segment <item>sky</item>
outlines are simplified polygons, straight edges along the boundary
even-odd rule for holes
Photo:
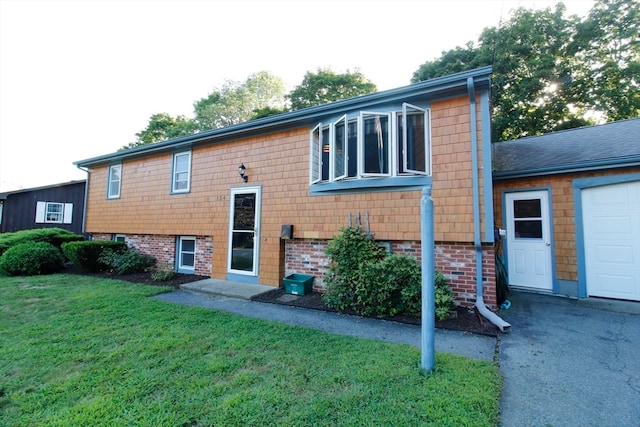
[[[219,0],[0,0],[0,192],[60,183],[86,178],[86,173],[78,169],[73,162],[111,153],[136,139],[135,134],[145,128],[150,117],[158,112],[193,117],[193,103],[221,87],[226,80],[243,81],[254,72],[267,71],[283,79],[289,91],[301,83],[306,72],[328,67],[339,73],[358,69],[381,90],[405,86],[422,63],[439,57],[442,52],[476,40],[485,27],[497,27],[517,6],[539,9],[555,6],[556,0],[286,0],[281,1]],[[568,14],[586,16],[594,0],[564,0]]]

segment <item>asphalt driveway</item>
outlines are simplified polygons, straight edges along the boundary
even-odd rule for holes
[[[502,414],[502,426],[640,426],[640,303],[636,303],[598,299],[577,300],[551,296],[513,292],[508,296],[513,305],[510,310],[501,312],[501,317],[512,324],[510,333],[500,336],[499,361],[504,378],[504,389],[501,402]]]

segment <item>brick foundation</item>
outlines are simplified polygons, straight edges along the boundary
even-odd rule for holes
[[[476,275],[475,271],[476,253],[474,245],[466,243],[455,243],[437,242],[435,249],[435,268],[446,276],[459,304],[470,307],[474,305],[476,298]],[[285,270],[287,275],[294,273],[314,275],[314,290],[321,292],[324,288],[323,276],[328,270],[328,260],[325,252],[328,241],[295,239],[286,241],[285,248]],[[483,294],[487,306],[495,309],[497,305],[496,289],[495,262],[492,245],[483,245],[482,263]],[[421,263],[421,242],[392,242],[392,252],[413,256]]]
[[[131,235],[125,235],[125,241],[128,246],[138,251],[156,257],[158,267],[170,269],[175,269],[176,259],[176,236],[156,235],[133,234]],[[212,267],[213,245],[211,236],[196,236],[195,270],[193,274],[205,276],[211,276]],[[92,234],[93,240],[111,240],[114,234]]]

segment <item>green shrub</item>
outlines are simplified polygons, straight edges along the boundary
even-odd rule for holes
[[[68,242],[85,240],[84,236],[59,228],[42,228],[38,229],[24,230],[14,232],[0,234],[0,255],[2,255],[6,250],[15,245],[27,242],[47,242],[60,249],[62,244]]]
[[[421,267],[415,258],[405,255],[394,254],[386,257],[384,251],[365,236],[359,228],[347,228],[329,242],[326,252],[329,257],[329,271],[325,276],[325,292],[321,298],[327,306],[339,310],[352,309],[362,315],[391,316],[401,313],[417,316],[421,316],[422,302],[422,282]],[[454,295],[444,275],[436,270],[434,279],[435,285],[435,311],[438,319],[444,320],[455,307]]]
[[[450,311],[455,308],[455,301],[453,292],[449,286],[447,278],[440,272],[436,270],[435,277],[435,311],[436,317],[440,320],[445,320],[448,316]]]
[[[155,268],[151,270],[151,279],[154,281],[164,281],[169,280],[174,277],[176,271],[168,269]]]
[[[98,258],[98,261],[107,265],[110,269],[118,274],[129,274],[145,272],[146,270],[154,265],[156,261],[154,257],[144,254],[132,249],[128,249],[123,251],[113,250],[106,247]]]
[[[341,230],[340,234],[332,239],[327,246],[326,253],[329,258],[329,270],[324,279],[325,285],[325,292],[322,297],[327,306],[335,309],[342,310],[349,308],[355,308],[355,290],[359,283],[362,270],[368,263],[384,258],[384,250],[378,246],[363,233],[360,227],[349,227]]]
[[[105,240],[93,241],[71,242],[62,244],[62,252],[73,264],[82,270],[87,272],[94,273],[108,270],[109,266],[98,260],[103,251],[108,248],[117,251],[123,251],[127,248],[125,243]]]
[[[380,261],[368,263],[361,273],[361,281],[357,284],[355,294],[356,299],[355,303],[357,311],[362,315],[392,316],[405,311],[404,306],[403,291],[408,288],[412,289],[419,288],[421,284],[421,272],[420,267],[415,258],[405,255],[393,254]]]
[[[12,246],[4,252],[0,258],[0,269],[8,275],[17,276],[25,276],[52,273],[62,268],[64,259],[58,248],[51,244],[46,242],[26,242]]]

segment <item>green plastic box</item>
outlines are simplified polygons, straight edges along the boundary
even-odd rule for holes
[[[314,276],[301,274],[292,274],[284,277],[285,292],[289,294],[298,295],[305,295],[308,293],[312,292]]]

